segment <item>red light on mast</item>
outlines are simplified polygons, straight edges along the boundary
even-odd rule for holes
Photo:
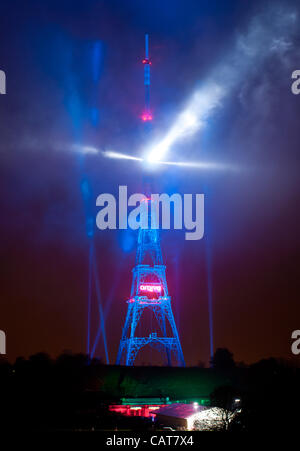
[[[144,58],[142,61],[143,64],[147,64],[151,65],[152,63],[148,58]]]
[[[144,122],[148,121],[152,121],[153,118],[151,113],[148,113],[146,112],[142,114],[141,118]]]

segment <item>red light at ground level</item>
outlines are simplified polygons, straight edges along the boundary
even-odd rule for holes
[[[109,411],[117,413],[128,416],[133,416],[150,417],[154,417],[155,415],[154,411],[160,409],[161,407],[165,407],[164,403],[163,405],[143,405],[139,406],[123,405],[110,405],[109,407]]]

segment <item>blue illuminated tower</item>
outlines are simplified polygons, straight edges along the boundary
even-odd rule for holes
[[[136,263],[133,269],[133,276],[130,299],[127,301],[128,307],[125,323],[122,334],[116,363],[130,366],[134,364],[135,359],[140,349],[148,345],[158,350],[165,358],[167,365],[171,366],[173,363],[180,366],[185,366],[182,349],[171,306],[171,298],[169,295],[166,277],[166,267],[163,263],[158,229],[149,227],[148,229],[139,228],[138,243],[136,258]],[[150,309],[160,329],[160,333],[156,332],[150,332],[149,336],[137,336],[137,327],[138,323],[142,323],[143,318],[142,316],[145,309]],[[152,202],[148,200],[149,207]]]
[[[148,228],[140,228],[138,235],[137,252],[135,266],[132,271],[133,275],[130,298],[127,302],[128,306],[127,314],[119,347],[116,363],[132,366],[140,350],[148,345],[158,350],[164,358],[165,363],[169,366],[173,364],[180,366],[185,366],[183,354],[180,341],[171,306],[171,299],[169,295],[166,277],[166,267],[163,263],[158,226],[154,216],[155,206],[151,199],[146,199],[142,215],[147,215]],[[150,63],[148,49],[148,34],[145,38],[144,74],[145,94],[145,110],[142,117],[143,121],[147,122],[152,120],[152,115],[150,109]],[[149,336],[144,336],[143,332],[138,335],[138,329],[143,330],[143,314],[146,310],[150,310],[150,314],[154,319],[153,323],[151,319],[151,329]],[[140,223],[145,223],[142,217]]]

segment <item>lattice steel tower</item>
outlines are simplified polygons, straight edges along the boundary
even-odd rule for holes
[[[133,270],[133,277],[130,298],[127,302],[128,308],[117,357],[117,364],[133,365],[140,349],[148,345],[159,350],[165,358],[166,363],[170,366],[174,363],[180,366],[185,366],[183,354],[171,306],[171,299],[169,295],[166,277],[166,267],[163,263],[158,226],[155,214],[157,210],[153,200],[145,197],[141,217],[141,224],[147,224],[147,228],[139,228],[137,250],[135,266]],[[152,114],[150,108],[150,64],[148,46],[148,34],[145,38],[144,78],[145,92],[145,109],[141,119],[148,125],[152,122]],[[143,330],[143,313],[146,309],[150,311],[151,318],[154,317],[155,323],[151,322],[151,330],[149,336],[137,336],[137,325],[140,325],[139,329]],[[149,133],[149,126],[145,130]]]
[[[120,344],[116,363],[130,366],[134,364],[135,359],[140,349],[147,345],[157,349],[166,357],[166,363],[170,366],[174,363],[180,366],[185,366],[182,349],[171,306],[171,298],[169,295],[165,271],[166,267],[163,263],[159,235],[159,231],[153,228],[145,229],[140,228],[138,235],[138,244],[136,258],[136,264],[133,270],[133,277],[131,291],[131,298],[127,301],[128,305],[127,314]],[[137,324],[143,320],[142,315],[145,309],[150,309],[158,324],[160,329],[160,333],[152,332],[147,337],[141,336],[137,336]],[[148,199],[149,206],[153,203]]]

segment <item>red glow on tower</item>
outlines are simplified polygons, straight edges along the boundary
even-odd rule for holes
[[[144,122],[148,121],[152,121],[153,118],[151,113],[147,112],[144,112],[141,117],[141,118]]]
[[[162,291],[162,286],[159,284],[141,284],[140,287],[140,291],[144,292],[148,292],[153,293],[153,292],[157,293],[161,293]]]

